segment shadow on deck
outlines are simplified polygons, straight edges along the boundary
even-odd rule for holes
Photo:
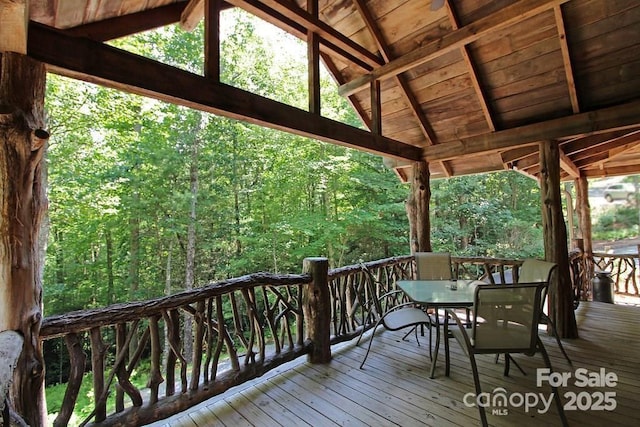
[[[357,348],[352,341],[333,348],[333,361],[326,365],[311,365],[303,358],[288,363],[251,382],[235,388],[173,417],[151,424],[155,426],[298,426],[361,425],[378,426],[401,425],[467,426],[480,424],[477,408],[465,406],[464,395],[475,390],[467,357],[455,342],[451,342],[452,356],[451,377],[444,377],[444,355],[442,345],[435,379],[428,379],[429,358],[427,353],[428,339],[423,337],[419,348],[414,341],[402,341],[402,332],[383,331],[377,334],[371,353],[363,370],[357,369],[367,348],[362,344]],[[576,313],[580,335],[579,339],[562,341],[575,366],[568,365],[552,337],[541,334],[555,371],[571,375],[561,392],[570,426],[640,426],[640,414],[637,397],[640,392],[640,307],[582,302]],[[503,362],[496,363],[493,355],[478,356],[478,362],[483,391],[491,394],[498,387],[504,388],[511,404],[501,408],[500,415],[488,413],[489,424],[499,426],[551,426],[561,424],[554,404],[545,413],[541,403],[527,411],[517,397],[539,395],[549,398],[550,389],[545,382],[540,388],[536,384],[536,369],[545,366],[539,354],[534,357],[513,356],[528,374],[523,375],[513,366],[509,377],[502,376]],[[594,378],[603,372],[617,375],[616,386],[580,387],[580,375],[585,373]],[[597,406],[616,407],[612,410],[597,410]],[[578,397],[572,403],[571,396]]]

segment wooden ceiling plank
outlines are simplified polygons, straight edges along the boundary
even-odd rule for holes
[[[304,26],[306,30],[303,36],[306,39],[306,31],[312,31],[321,36],[322,40],[328,42],[330,46],[334,46],[338,48],[372,67],[383,65],[384,61],[380,57],[364,48],[319,19],[314,17],[296,4],[285,0],[226,0],[231,4],[241,8],[261,18],[273,23],[273,17],[276,13]]]
[[[580,136],[561,143],[561,147],[566,154],[573,157],[584,151],[604,144],[613,139],[627,135],[629,131],[628,129],[605,133],[585,136]]]
[[[575,81],[574,76],[573,67],[571,59],[567,40],[566,31],[561,5],[554,6],[554,12],[562,56],[568,89],[572,107],[574,113],[580,113],[580,108]]]
[[[629,166],[613,167],[608,167],[604,166],[597,170],[592,169],[588,169],[583,171],[583,175],[589,178],[599,178],[611,176],[617,176],[638,174],[640,168],[636,165]]]
[[[572,156],[575,162],[581,161],[588,158],[595,156],[603,152],[610,152],[621,149],[625,151],[631,147],[637,145],[640,140],[640,131],[634,131],[618,137],[608,139],[597,144],[593,144],[587,149],[582,150]]]
[[[187,3],[181,2],[132,14],[100,21],[67,29],[64,32],[69,35],[77,37],[85,37],[97,41],[107,41],[179,22],[183,10]]]
[[[22,54],[26,54],[27,50],[28,16],[28,9],[27,0],[0,0],[0,21],[2,24],[0,27],[0,52],[13,52]]]
[[[511,5],[506,7],[495,13],[447,34],[392,61],[375,69],[369,73],[356,78],[340,87],[338,92],[344,96],[360,91],[373,79],[386,79],[404,72],[444,54],[458,49],[491,33],[522,21],[570,0],[521,0]]]
[[[87,81],[176,104],[320,140],[391,157],[416,161],[421,160],[420,148],[362,130],[222,83],[147,58],[87,39],[72,37],[48,27],[30,22],[27,55],[48,65],[48,70],[76,79]]]
[[[511,150],[506,151],[501,153],[501,156],[503,163],[516,163],[520,160],[524,158],[532,155],[538,153],[539,149],[538,145],[531,145],[529,146],[521,147]]]
[[[403,76],[397,75],[395,78],[396,83],[400,89],[401,95],[409,107],[410,111],[417,121],[420,129],[425,138],[427,145],[433,145],[437,141],[435,133],[428,121],[406,80]],[[390,49],[377,25],[373,16],[370,12],[363,0],[354,0],[353,3],[371,34],[385,62],[388,63],[391,59],[391,55]],[[439,164],[447,177],[452,176],[453,172],[450,166],[443,161]],[[375,109],[372,107],[372,123],[375,127],[372,131],[377,131],[382,132],[382,123],[377,124],[374,113]],[[379,84],[375,86],[379,89]],[[371,86],[374,87],[374,81]],[[373,104],[373,97],[372,95],[372,106]]]
[[[469,49],[467,45],[463,45],[460,49],[464,61],[469,71],[471,81],[488,126],[491,132],[496,130],[496,129],[490,108],[486,100],[487,99],[482,88],[476,67],[471,57]],[[456,12],[452,3],[450,0],[445,0],[445,4],[447,13],[452,26],[453,30],[459,30],[460,25]]]
[[[494,151],[531,144],[543,140],[552,140],[569,137],[574,135],[591,134],[637,126],[640,121],[640,99],[615,106],[589,112],[581,113],[566,117],[558,118],[487,134],[466,138],[456,142],[435,145],[423,148],[424,157],[429,161],[445,160],[466,155]]]

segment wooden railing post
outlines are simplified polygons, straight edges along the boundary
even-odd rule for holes
[[[310,258],[305,258],[303,264],[303,272],[310,274],[312,278],[311,283],[304,287],[303,302],[304,322],[307,328],[307,339],[312,342],[312,350],[307,359],[312,363],[328,363],[331,359],[330,336],[330,327],[331,313],[330,296],[328,284],[328,259],[320,257],[312,257]]]

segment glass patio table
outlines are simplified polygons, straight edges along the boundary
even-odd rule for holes
[[[430,374],[430,378],[434,378],[436,364],[440,340],[440,323],[438,314],[438,310],[444,308],[467,308],[473,306],[475,290],[477,286],[486,283],[476,280],[401,280],[396,282],[397,286],[407,295],[410,300],[424,307],[425,310],[432,308],[436,311],[435,319],[436,337],[434,350],[431,363]]]

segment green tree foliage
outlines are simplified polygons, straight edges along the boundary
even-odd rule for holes
[[[515,172],[500,172],[490,174],[460,177],[432,182],[432,244],[435,250],[446,250],[459,255],[517,258],[544,256],[543,239],[541,226],[540,193],[535,181]]]

